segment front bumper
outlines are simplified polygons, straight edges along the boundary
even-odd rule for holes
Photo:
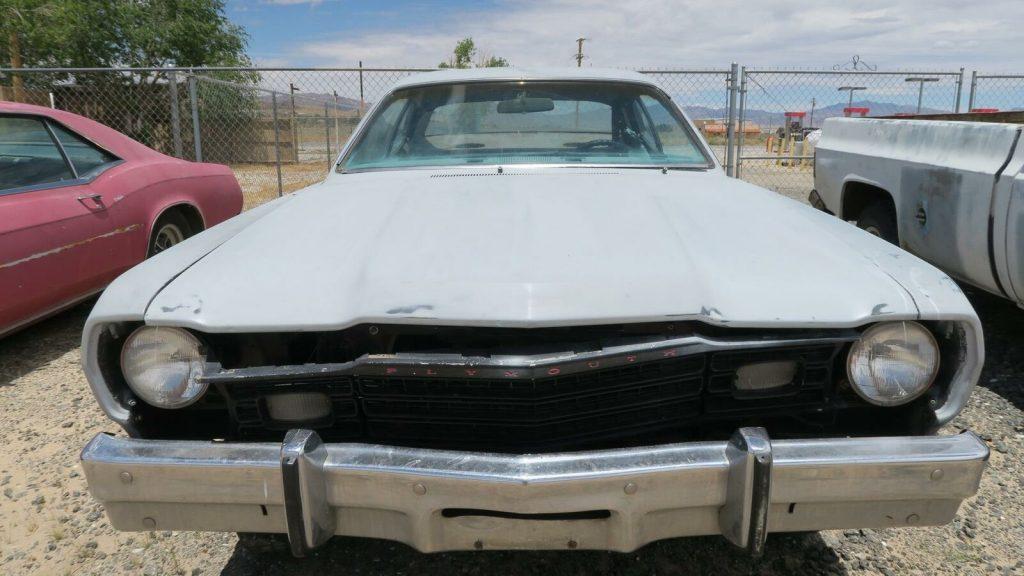
[[[575,548],[631,551],[652,541],[674,537],[719,534],[756,554],[761,550],[767,533],[824,529],[940,525],[952,520],[962,500],[976,493],[988,454],[987,446],[972,433],[944,436],[770,441],[762,428],[743,428],[728,442],[699,442],[626,449],[542,455],[510,455],[416,449],[362,444],[323,444],[313,431],[291,430],[282,444],[139,440],[97,435],[84,449],[81,457],[91,493],[104,504],[113,527],[122,530],[191,530],[288,533],[293,553],[299,556],[337,534],[398,540],[424,552],[476,549],[542,549]]]

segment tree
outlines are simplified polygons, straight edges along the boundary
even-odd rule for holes
[[[85,114],[151,146],[168,152],[172,137],[169,102],[170,76],[163,68],[215,66],[244,67],[252,64],[245,52],[247,36],[244,30],[227,19],[224,0],[0,0],[0,67],[23,68],[54,67],[128,67],[155,68],[153,72],[71,73],[10,73],[10,80],[16,101],[38,100],[38,94],[52,95],[60,108]],[[222,86],[212,91],[206,83],[200,98],[207,125],[219,115],[255,114],[259,109],[258,94],[249,87],[260,79],[254,72],[217,72],[218,79],[246,84],[238,87]],[[177,81],[182,83],[184,75],[178,74]]]
[[[473,58],[477,55],[477,51],[474,40],[470,37],[466,37],[458,42],[453,51],[453,56],[446,62],[442,62],[437,66],[442,69],[455,68],[459,69],[470,68],[473,64]],[[506,67],[510,64],[504,58],[493,56],[477,59],[475,67]]]
[[[0,62],[11,67],[88,67],[245,66],[251,63],[245,52],[247,36],[244,30],[227,19],[223,0],[45,0],[0,0]]]
[[[477,62],[477,67],[508,67],[510,64],[505,58],[493,56],[490,56],[486,58],[481,60]]]

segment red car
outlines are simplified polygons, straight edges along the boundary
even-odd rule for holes
[[[184,161],[157,152],[108,127],[72,113],[35,106],[0,101],[0,337],[98,293],[117,276],[144,259],[241,212],[242,192],[231,170],[225,166]]]

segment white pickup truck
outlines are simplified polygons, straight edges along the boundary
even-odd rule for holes
[[[816,207],[833,214],[883,238],[932,263],[956,279],[1011,300],[1024,308],[1024,143],[1020,138],[1024,123],[1024,113],[1006,113],[999,116],[985,115],[986,122],[937,119],[827,119],[816,152],[814,186],[809,201]],[[977,114],[958,116],[978,120]]]

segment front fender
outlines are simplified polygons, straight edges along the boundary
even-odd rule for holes
[[[87,319],[82,335],[81,360],[83,369],[95,397],[108,417],[123,426],[127,423],[129,414],[127,409],[119,403],[102,374],[97,351],[102,331],[111,324],[143,320],[147,307],[159,291],[183,271],[247,227],[290,199],[290,195],[255,208],[200,233],[128,270],[108,286],[101,296]]]

